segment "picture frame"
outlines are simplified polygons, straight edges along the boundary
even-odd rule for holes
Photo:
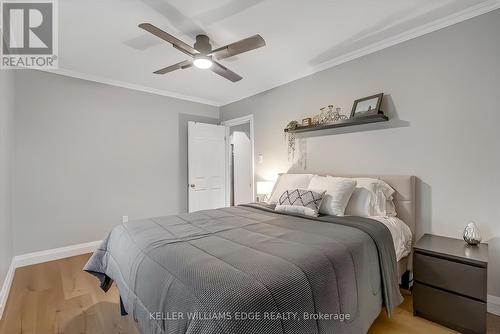
[[[380,108],[384,93],[374,95],[370,96],[356,100],[354,102],[350,118],[358,118],[367,116],[374,115],[381,113]]]
[[[312,119],[310,118],[304,118],[306,119],[302,119],[301,126],[311,126],[312,124]]]

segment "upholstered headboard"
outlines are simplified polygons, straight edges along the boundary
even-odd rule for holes
[[[357,177],[368,177],[382,180],[388,183],[396,192],[394,196],[394,203],[396,207],[397,216],[407,224],[412,232],[413,236],[415,236],[415,226],[416,222],[415,215],[415,176],[393,175],[339,175],[335,174],[334,176]]]
[[[334,173],[327,175],[335,176],[357,178],[364,177],[378,179],[382,180],[389,184],[395,191],[394,200],[398,217],[408,225],[413,235],[412,243],[415,243],[415,236],[416,218],[415,214],[416,210],[415,206],[416,198],[416,192],[415,188],[416,178],[415,176],[398,175],[345,175]],[[401,259],[398,263],[398,269],[401,276],[407,270],[412,270],[412,257],[411,255]],[[325,174],[317,174],[320,175],[325,176]]]
[[[390,185],[395,190],[394,201],[396,208],[397,216],[408,225],[413,235],[412,242],[414,245],[415,241],[415,233],[416,219],[415,214],[416,210],[415,207],[416,195],[415,184],[416,180],[415,176],[395,175],[346,175],[330,174],[334,176],[353,177],[365,177],[379,179],[384,181]],[[412,257],[411,255],[401,259],[398,263],[398,269],[400,278],[406,270],[412,271]]]
[[[415,226],[416,222],[415,215],[415,176],[397,175],[345,175],[334,173],[327,175],[345,177],[363,177],[379,179],[388,183],[396,192],[394,196],[394,204],[395,204],[398,217],[408,225],[415,239]],[[317,174],[323,176],[326,174]]]

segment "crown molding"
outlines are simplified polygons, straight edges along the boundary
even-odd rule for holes
[[[124,88],[134,90],[167,97],[184,100],[197,103],[220,107],[221,103],[214,101],[196,97],[159,89],[117,80],[107,78],[90,74],[83,73],[60,68],[56,70],[48,70],[38,69],[40,71],[75,78],[99,83]]]
[[[417,38],[442,29],[470,19],[490,12],[500,8],[500,0],[489,0],[445,17],[415,28],[385,39],[354,51],[345,54],[327,61],[317,66],[311,68],[278,85],[264,89],[246,96],[223,103],[222,106],[230,104],[286,84],[322,71],[382,50],[413,39]]]
[[[459,12],[450,15],[413,29],[411,29],[405,32],[372,44],[368,46],[346,54],[328,61],[314,68],[314,73],[336,66],[341,64],[390,47],[428,34],[470,19],[500,8],[500,0],[490,0],[468,8]]]
[[[219,107],[227,105],[272,89],[325,70],[390,47],[425,35],[473,18],[487,13],[500,8],[500,0],[489,0],[481,3],[445,17],[380,41],[330,60],[304,71],[277,85],[271,86],[231,100],[223,101],[213,101],[193,96],[185,95],[173,92],[130,83],[89,74],[64,69],[52,70],[42,70],[42,71],[81,79],[100,83],[149,93],[184,100]]]

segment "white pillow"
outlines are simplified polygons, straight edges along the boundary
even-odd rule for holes
[[[378,216],[395,216],[395,211],[394,205],[392,202],[392,197],[395,192],[387,183],[381,180],[366,178],[355,178],[356,182],[356,187],[345,210],[345,215],[359,216],[363,217]]]
[[[389,217],[396,217],[397,215],[396,207],[393,201],[393,197],[392,194],[388,200],[387,198],[386,205],[386,216]]]
[[[311,174],[287,174],[285,173],[280,175],[274,186],[273,190],[270,196],[268,203],[271,204],[276,204],[279,198],[286,190],[293,189],[307,189],[310,181],[313,175]]]
[[[348,178],[335,177],[327,176],[325,177],[314,175],[310,181],[308,189],[318,192],[325,191],[319,212],[323,214],[338,216],[343,216],[347,205],[356,186],[356,181]]]
[[[306,189],[291,189],[285,191],[280,197],[274,211],[289,213],[293,213],[305,215],[310,216],[318,216],[319,209],[321,205],[323,199],[324,191],[318,192]]]

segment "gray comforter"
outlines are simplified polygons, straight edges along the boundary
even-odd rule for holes
[[[389,314],[403,300],[399,292],[395,254],[392,238],[387,228],[378,221],[357,217],[326,217],[312,218],[280,214],[265,206],[247,205],[235,207],[133,221],[115,227],[90,259],[84,269],[101,279],[101,288],[107,290],[113,281],[117,284],[124,307],[136,320],[142,333],[211,333],[249,333],[264,334],[291,333],[318,334],[366,332],[379,313],[383,302]]]

